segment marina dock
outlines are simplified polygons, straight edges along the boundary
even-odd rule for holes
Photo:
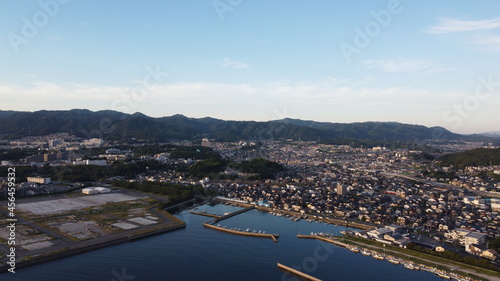
[[[204,227],[210,228],[216,230],[228,233],[244,236],[256,237],[265,238],[271,238],[274,242],[278,242],[279,234],[271,234],[259,231],[259,232],[254,231],[250,232],[248,228],[245,232],[244,230],[233,228],[232,229],[221,226],[217,223],[223,220],[240,214],[246,212],[255,208],[255,206],[252,206],[227,214],[223,216],[219,216],[211,214],[204,212],[197,212],[191,211],[188,213],[207,216],[214,217],[214,219],[204,223]]]
[[[453,272],[448,272],[444,270],[440,270],[434,267],[428,266],[423,264],[419,264],[405,259],[396,257],[388,254],[379,252],[372,249],[365,248],[358,246],[352,246],[348,244],[330,238],[317,235],[300,235],[300,234],[296,236],[302,239],[315,239],[330,243],[350,250],[354,252],[361,252],[363,255],[370,256],[378,260],[386,260],[396,265],[402,264],[406,269],[426,271],[437,275],[442,278],[449,279],[464,281],[468,281],[475,280],[469,277],[463,276]]]
[[[218,226],[211,224],[207,222],[203,224],[205,227],[220,231],[238,235],[245,236],[255,237],[266,238],[271,238],[274,242],[278,242],[279,234],[273,234],[261,233],[249,232],[238,230],[230,229]]]
[[[316,278],[304,273],[289,267],[279,263],[277,263],[278,268],[282,270],[297,276],[305,280],[314,281],[321,281],[321,279]]]
[[[255,206],[252,206],[245,208],[231,213],[220,217],[215,219],[214,222],[219,222],[223,220],[240,214],[246,212],[255,208]]]
[[[221,218],[222,216],[214,214],[207,213],[205,212],[189,211],[190,214],[192,214],[204,216],[215,218]]]
[[[330,243],[342,247],[347,248],[348,246],[348,244],[342,243],[342,242],[331,239],[328,239],[328,238],[316,235],[300,235],[300,234],[296,237],[303,239],[315,239]]]

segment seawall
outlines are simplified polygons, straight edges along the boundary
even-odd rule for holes
[[[350,221],[347,222],[344,220],[332,218],[318,218],[318,216],[322,216],[320,214],[316,215],[310,214],[305,214],[317,221],[333,224],[340,226],[343,226],[357,229],[366,230],[372,230],[377,228],[375,226],[363,223]],[[274,209],[269,207],[257,206],[250,204],[243,203],[234,201],[226,200],[218,198],[214,198],[213,201],[222,202],[226,202],[234,204],[240,206],[245,207],[252,207],[252,206],[256,209],[267,212],[278,212],[283,214],[287,214],[295,217],[299,217],[303,215],[303,214],[299,212],[282,210]]]
[[[207,222],[203,224],[205,227],[220,231],[238,235],[245,236],[255,237],[266,238],[271,238],[274,242],[278,242],[279,234],[258,233],[249,232],[234,230],[216,226]]]
[[[220,217],[215,219],[214,221],[217,222],[221,221],[228,218],[238,215],[242,213],[246,212],[255,208],[254,206],[249,206],[249,207],[236,211],[226,215]]]
[[[192,214],[204,216],[215,218],[220,218],[223,216],[212,214],[211,214],[203,212],[189,211],[190,214]]]
[[[278,268],[279,268],[284,271],[291,273],[303,279],[313,281],[321,281],[321,279],[316,278],[304,273],[289,267],[279,263],[277,263]]]
[[[71,256],[115,245],[136,240],[163,233],[187,227],[185,223],[182,224],[176,225],[159,229],[152,231],[135,235],[124,234],[122,237],[98,243],[66,249],[60,252],[43,256],[30,258],[29,260],[16,262],[15,269],[26,267],[33,265],[38,264]],[[0,266],[0,273],[7,272],[10,267],[8,266]]]
[[[347,248],[348,245],[344,243],[331,239],[326,238],[324,237],[313,235],[300,235],[300,234],[296,237],[303,239],[315,239],[330,243],[342,247]]]

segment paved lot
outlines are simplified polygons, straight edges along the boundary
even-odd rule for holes
[[[136,200],[144,197],[133,196],[120,193],[110,193],[104,194],[90,195],[72,198],[67,198],[26,203],[22,203],[16,206],[18,211],[38,215],[42,215],[62,213],[75,210],[79,210],[85,208],[103,205],[107,203]]]
[[[126,230],[137,228],[138,228],[138,226],[130,223],[125,222],[122,222],[118,223],[110,224],[113,226]]]
[[[69,222],[58,225],[59,230],[65,233],[70,236],[74,237],[78,239],[88,239],[105,235],[107,234],[97,225],[95,221],[78,221],[76,222]]]
[[[22,246],[23,249],[29,250],[29,251],[42,249],[50,247],[54,244],[53,243],[48,241],[42,241],[44,242],[39,242],[26,245]]]
[[[143,225],[145,225],[156,224],[157,222],[152,220],[140,217],[135,217],[137,218],[128,219],[128,221],[129,221]]]

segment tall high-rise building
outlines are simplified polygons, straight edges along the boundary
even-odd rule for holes
[[[347,192],[347,186],[339,182],[338,184],[337,182],[337,194],[341,195],[345,195]]]

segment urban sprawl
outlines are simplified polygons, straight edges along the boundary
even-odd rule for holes
[[[463,255],[468,254],[496,261],[498,253],[488,247],[488,241],[500,235],[500,183],[493,179],[480,176],[481,172],[500,174],[500,166],[491,166],[459,168],[439,165],[436,161],[422,159],[419,155],[424,153],[409,146],[405,148],[383,147],[354,147],[347,145],[331,145],[293,140],[281,141],[263,141],[217,142],[204,139],[195,143],[187,141],[177,141],[170,144],[182,146],[196,146],[210,148],[222,158],[238,162],[261,158],[281,164],[286,168],[273,179],[250,180],[252,174],[228,167],[220,173],[227,177],[194,178],[189,172],[176,169],[151,170],[136,174],[131,178],[120,176],[113,178],[133,182],[158,182],[188,185],[201,185],[208,193],[221,198],[272,208],[273,212],[289,211],[301,215],[293,218],[307,220],[330,217],[349,222],[356,222],[372,226],[371,230],[357,231],[352,235],[373,239],[383,243],[405,247],[409,242],[436,251],[453,251]],[[71,167],[75,165],[111,166],[120,163],[136,163],[153,160],[174,167],[178,165],[192,165],[203,160],[195,158],[174,158],[167,152],[139,156],[134,154],[133,149],[119,149],[117,144],[99,139],[81,139],[68,134],[55,134],[41,137],[31,137],[3,142],[0,147],[5,151],[17,149],[35,152],[19,159],[1,161],[1,166]],[[16,195],[27,197],[31,195],[47,194],[81,186],[84,193],[94,193],[80,182],[61,182],[56,179],[30,175],[25,182],[16,182]],[[484,143],[449,141],[444,144],[431,144],[437,156],[446,152],[454,152],[483,147]],[[96,155],[84,155],[81,149],[106,148]],[[2,177],[2,192],[7,190],[7,177]],[[454,178],[438,177],[451,172],[455,174]],[[110,191],[102,187],[94,190]],[[144,143],[131,146],[145,146]]]

